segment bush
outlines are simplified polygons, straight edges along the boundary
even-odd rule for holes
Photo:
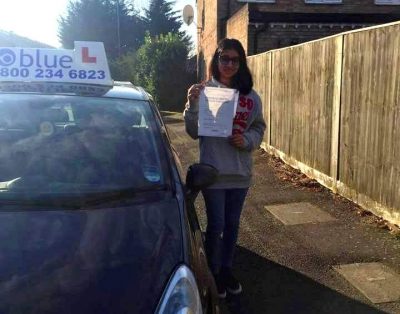
[[[114,80],[123,81],[129,81],[133,83],[134,83],[134,77],[136,61],[136,55],[134,51],[131,51],[117,59],[113,60],[109,63],[110,66],[111,76]]]
[[[134,83],[143,87],[152,95],[162,110],[177,111],[182,111],[184,107],[188,87],[195,82],[196,77],[194,72],[188,70],[188,46],[180,39],[178,35],[170,33],[166,35],[162,35],[152,38],[147,34],[145,38],[145,43],[137,50],[134,78]]]

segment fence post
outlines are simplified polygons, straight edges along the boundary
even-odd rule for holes
[[[269,74],[268,81],[269,79],[268,86],[268,101],[267,108],[268,115],[267,120],[268,136],[267,143],[267,147],[271,147],[271,130],[272,132],[271,123],[271,111],[272,91],[273,71],[273,66],[272,68],[273,61],[273,57],[274,53],[273,52],[269,52],[269,57],[268,59],[269,61],[267,66],[269,67]]]
[[[332,121],[331,144],[331,154],[330,171],[330,175],[332,178],[332,188],[333,192],[337,193],[337,183],[339,179],[339,157],[340,125],[341,94],[342,80],[343,58],[343,51],[344,35],[336,37],[335,52],[335,58],[334,81],[333,101],[332,110]]]

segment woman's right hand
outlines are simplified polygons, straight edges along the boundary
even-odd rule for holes
[[[187,98],[189,103],[192,104],[193,104],[194,101],[198,100],[201,91],[204,87],[204,84],[194,84],[188,89]]]

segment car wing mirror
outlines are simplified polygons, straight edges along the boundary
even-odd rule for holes
[[[203,189],[211,185],[216,181],[218,174],[218,170],[213,166],[208,164],[200,163],[196,163],[189,166],[186,177],[186,185],[188,189],[192,192],[198,192]]]

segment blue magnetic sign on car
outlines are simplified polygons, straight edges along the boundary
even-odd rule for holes
[[[47,82],[70,83],[86,83],[109,86],[113,84],[110,73],[103,43],[99,42],[75,42],[75,50],[57,49],[46,49],[5,47],[0,49],[0,82]]]

